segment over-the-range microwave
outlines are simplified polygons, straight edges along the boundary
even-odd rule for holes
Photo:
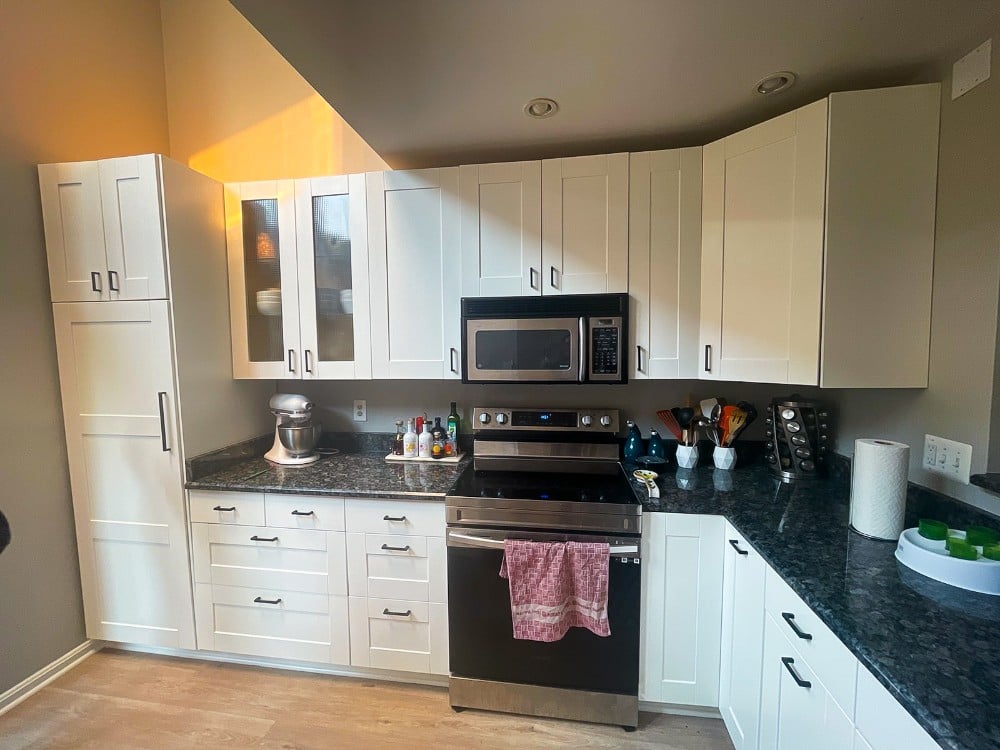
[[[628,294],[582,294],[545,297],[486,297],[462,299],[462,381],[468,383],[600,383],[625,384],[628,380],[624,350],[628,337]]]

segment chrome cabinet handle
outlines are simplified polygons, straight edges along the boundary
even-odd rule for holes
[[[529,267],[529,285],[531,289],[538,290],[538,282],[537,280],[540,275],[539,271],[533,267]]]
[[[158,392],[157,396],[158,402],[159,419],[161,436],[161,444],[162,452],[169,452],[170,448],[167,442],[166,429],[166,423],[164,399],[166,398],[168,392]]]
[[[735,549],[738,554],[744,556],[749,555],[748,551],[740,549],[738,545],[738,541],[734,539],[727,540],[731,546]]]
[[[264,599],[258,596],[253,599],[254,603],[260,603],[272,605],[276,605],[281,604],[283,600],[280,598],[272,600]]]
[[[311,360],[311,350],[307,349],[304,352],[304,365],[306,373],[311,373],[313,372]]]
[[[550,268],[550,285],[554,288],[558,288],[556,281],[557,269],[553,264]]]
[[[120,289],[118,285],[118,272],[110,270],[108,271],[109,281],[109,287],[110,291],[115,292],[120,292]]]
[[[711,372],[711,345],[705,345],[704,366],[705,372]]]
[[[786,612],[782,612],[782,617],[786,622],[798,638],[809,641],[813,639],[812,635],[801,630],[797,625],[794,620],[795,617],[793,613]]]
[[[91,274],[92,291],[99,293],[102,291],[101,282],[101,274],[97,271],[92,271]]]
[[[228,507],[216,506],[212,509],[215,511],[224,512],[236,512],[236,506]]]
[[[387,515],[383,515],[383,521],[401,522],[405,522],[408,518],[405,516],[395,517]]]
[[[300,511],[296,509],[291,512],[292,515],[297,516],[314,516],[316,512],[311,510],[309,511]]]
[[[257,535],[252,535],[250,538],[251,541],[266,542],[278,542],[278,536],[267,538],[261,537]]]
[[[458,355],[457,349],[451,346],[450,351],[450,368],[453,373],[458,373],[457,355]]]
[[[794,664],[794,659],[790,657],[781,657],[781,661],[797,685],[804,688],[811,688],[811,682],[803,679],[800,677],[792,665]]]
[[[380,546],[382,550],[393,551],[406,552],[410,551],[411,547],[407,545],[401,547],[399,546],[392,546],[384,543]]]
[[[295,373],[295,369],[293,360],[294,356],[294,349],[288,349],[288,368],[289,372],[293,374]]]
[[[412,610],[407,610],[403,612],[392,611],[387,608],[383,608],[383,615],[404,617],[408,617],[412,614]]]

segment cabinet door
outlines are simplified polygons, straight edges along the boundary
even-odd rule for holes
[[[631,295],[632,368],[631,376],[638,379],[696,378],[698,369],[698,352],[701,256],[702,149],[697,148],[629,154],[629,291]]]
[[[727,523],[724,545],[724,571],[720,684],[720,710],[736,750],[757,750],[763,641],[765,576],[766,565],[755,549]]]
[[[423,379],[451,379],[460,377],[460,257],[458,193],[458,168],[377,172],[367,174],[369,240],[372,290],[372,370],[374,378]]]
[[[464,166],[460,168],[462,282],[462,296],[536,296],[541,294],[541,162],[532,161]]]
[[[826,163],[827,101],[823,100],[704,146],[701,326],[702,360],[700,378],[777,383],[818,384]]]
[[[294,182],[289,180],[226,185],[225,195],[234,378],[295,379],[301,377],[299,337],[299,311],[295,225]]]
[[[722,602],[723,560],[721,547],[725,522],[723,517],[652,513],[645,515],[643,540],[644,572],[642,583],[642,627],[640,697],[651,701],[717,707],[719,695],[720,638]]]
[[[193,648],[194,636],[183,484],[183,464],[179,439],[168,306],[167,301],[54,304],[55,329],[87,631],[91,638],[177,648]]]
[[[859,666],[857,677],[857,695],[855,715],[856,727],[855,750],[891,750],[895,748],[905,748],[909,750],[936,750],[939,746],[917,722],[871,673],[867,668]]]
[[[543,294],[626,292],[628,281],[628,182],[629,154],[615,154],[547,160],[542,162]]]
[[[107,268],[98,161],[42,165],[38,166],[43,219],[52,301],[58,302],[107,300],[109,295],[106,273]]]
[[[166,262],[158,157],[153,154],[109,159],[99,161],[100,192],[103,211],[109,290],[111,299],[167,299]]]
[[[365,182],[364,174],[296,180],[295,184],[298,278],[302,359],[302,377],[306,379],[366,379],[371,377],[371,338]]]
[[[792,647],[770,615],[766,613],[764,631],[764,650],[759,748],[771,750],[800,750],[804,748],[819,750],[841,750],[852,747],[854,735],[853,723],[836,702],[806,663]]]

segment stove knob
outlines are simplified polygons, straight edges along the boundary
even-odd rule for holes
[[[612,421],[611,416],[605,415],[600,417],[600,422],[601,426],[606,427],[611,426]]]
[[[484,412],[479,415],[479,422],[484,425],[488,425],[491,419],[489,413]]]
[[[590,427],[592,424],[592,417],[589,415],[583,415],[580,420],[583,427]]]
[[[501,412],[495,415],[495,420],[498,425],[502,425],[507,423],[507,415]]]

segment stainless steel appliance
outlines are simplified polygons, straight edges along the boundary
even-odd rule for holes
[[[468,383],[627,383],[627,368],[623,350],[628,339],[628,294],[592,294],[543,297],[462,298],[462,380]]]
[[[641,525],[641,506],[618,460],[619,413],[615,410],[476,408],[473,413],[474,459],[446,497],[450,663],[449,696],[453,708],[475,708],[620,725],[633,730],[638,721]],[[611,636],[600,637],[582,628],[573,628],[559,641],[547,643],[514,639],[508,582],[499,576],[505,539],[596,542],[610,545],[608,608]]]
[[[767,409],[765,435],[767,439],[765,457],[772,471],[783,481],[788,482],[801,479],[816,479],[826,475],[829,446],[829,414],[822,406],[815,402],[804,400],[794,393],[791,397],[773,399]]]
[[[276,417],[275,438],[271,449],[265,454],[264,458],[276,464],[291,466],[311,464],[321,457],[314,451],[319,429],[312,421],[313,402],[303,395],[278,393],[272,396],[268,406]]]

